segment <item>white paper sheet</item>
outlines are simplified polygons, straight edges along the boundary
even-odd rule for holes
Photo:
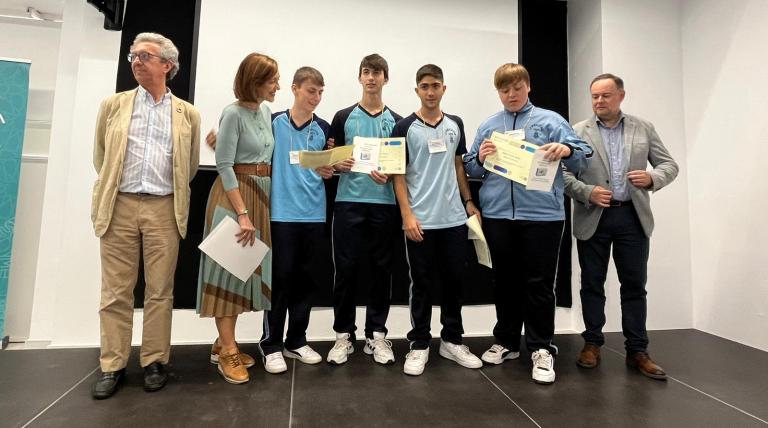
[[[236,235],[241,231],[238,223],[230,217],[226,217],[214,228],[199,246],[200,250],[210,257],[226,270],[244,282],[248,280],[270,250],[268,246],[260,240],[256,239],[253,246],[249,245],[244,246],[237,242]]]
[[[468,239],[472,240],[477,254],[478,263],[492,269],[492,263],[489,249],[477,215],[476,214],[467,219],[468,233]]]
[[[381,144],[381,139],[355,136],[354,138],[353,153],[353,157],[355,161],[351,169],[352,172],[355,172],[368,174],[372,171],[378,170],[379,164],[379,156]]]

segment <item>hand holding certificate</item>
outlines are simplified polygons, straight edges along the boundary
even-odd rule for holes
[[[526,186],[527,190],[533,190],[550,191],[560,161],[549,161],[544,158],[545,153],[539,150],[539,146],[521,140],[517,140],[510,135],[494,132],[490,139],[496,147],[496,152],[487,156],[483,165],[485,169]]]
[[[353,172],[363,173],[368,174],[375,171],[381,174],[405,174],[405,138],[377,138],[355,137],[354,140],[352,156],[355,162],[351,170]]]
[[[332,149],[320,151],[303,151],[299,152],[299,163],[302,168],[315,168],[334,165],[344,160],[352,157],[353,149],[354,146],[341,146]]]

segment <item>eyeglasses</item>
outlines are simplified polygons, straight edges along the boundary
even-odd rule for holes
[[[160,56],[156,55],[146,52],[142,52],[134,53],[132,52],[127,55],[127,60],[131,63],[137,59],[138,59],[142,62],[146,62],[150,60],[151,57],[155,57],[162,61],[166,61],[166,59]]]

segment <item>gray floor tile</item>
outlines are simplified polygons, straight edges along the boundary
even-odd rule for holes
[[[484,368],[484,372],[542,426],[592,427],[597,426],[645,427],[731,426],[748,427],[765,425],[702,394],[673,381],[659,381],[647,378],[635,370],[626,368],[623,356],[604,350],[600,365],[594,369],[584,369],[576,366],[575,361],[583,343],[580,335],[558,335],[555,339],[560,351],[555,364],[557,379],[555,385],[545,386],[535,385],[531,380],[531,365],[529,353],[524,353],[519,360],[507,362],[501,366]],[[687,358],[681,354],[679,358]]]
[[[429,361],[423,375],[414,378],[401,372],[408,344],[402,339],[393,342],[397,362],[389,367],[374,363],[371,357],[362,353],[363,341],[356,342],[356,348],[346,365],[332,366],[324,362],[316,366],[309,366],[298,363],[295,378],[293,409],[293,424],[298,427],[332,426],[337,427],[389,427],[393,426],[412,427],[464,427],[535,426],[521,411],[516,408],[476,370],[464,368],[437,355],[439,343],[433,340]],[[325,357],[331,343],[313,344]]]
[[[667,330],[649,332],[650,343],[649,348],[651,357],[667,371],[668,375],[737,407],[762,419],[768,421],[768,353],[739,344],[735,342],[696,330]],[[623,343],[624,339],[621,333],[608,333],[606,337],[606,344],[613,349],[624,353]]]
[[[288,425],[291,381],[290,374],[272,375],[265,372],[259,360],[249,371],[251,378],[250,382],[242,385],[232,385],[225,382],[218,373],[215,366],[208,363],[210,346],[175,346],[169,370],[170,379],[165,388],[158,392],[148,393],[143,390],[143,370],[137,366],[138,354],[134,348],[125,382],[116,395],[106,400],[93,400],[90,395],[92,380],[85,382],[40,417],[32,426],[58,427],[67,426],[90,427],[148,427],[152,426],[175,427],[204,426],[228,427],[247,426],[267,427]],[[245,344],[243,351],[256,351]]]
[[[98,366],[98,349],[67,349],[55,350],[7,350],[0,352],[0,416],[0,426],[20,426],[32,418],[59,397],[90,372]]]
[[[175,346],[169,371],[172,378],[164,390],[146,394],[135,349],[124,386],[113,398],[97,402],[90,397],[90,390],[95,374],[83,382],[34,421],[31,426],[53,427],[236,426],[296,427],[413,426],[467,427],[536,426],[529,417],[542,426],[619,426],[624,427],[709,426],[768,427],[762,422],[685,385],[688,384],[763,419],[768,418],[768,353],[693,330],[651,331],[651,353],[677,381],[656,382],[626,367],[622,356],[607,349],[623,350],[621,334],[609,333],[600,366],[591,370],[578,368],[574,362],[583,343],[578,335],[557,335],[556,344],[561,348],[556,362],[557,382],[550,386],[535,385],[530,378],[530,355],[525,351],[520,359],[477,370],[463,368],[438,356],[438,341],[433,341],[429,364],[421,377],[408,377],[401,370],[408,344],[403,340],[394,341],[397,363],[390,366],[377,365],[363,351],[363,341],[356,342],[356,350],[347,364],[336,367],[323,362],[313,367],[289,360],[289,372],[281,375],[267,375],[259,361],[250,371],[252,381],[244,385],[227,385],[208,361],[208,346]],[[98,349],[74,350],[3,351],[0,355],[0,426],[20,426],[49,405],[97,366]],[[492,344],[492,338],[467,338],[465,342],[478,356]],[[332,343],[323,342],[312,344],[324,357]],[[243,351],[258,355],[256,345],[244,344]]]

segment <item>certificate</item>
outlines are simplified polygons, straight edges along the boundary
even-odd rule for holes
[[[377,171],[383,174],[405,174],[405,138],[381,138],[355,137],[354,140],[352,157],[354,158],[354,164],[350,171],[355,172],[368,174],[372,171]]]
[[[241,231],[238,223],[230,217],[224,217],[199,246],[199,249],[210,257],[231,274],[244,282],[248,280],[260,264],[270,249],[265,243],[256,239],[253,246],[238,243],[235,235]]]
[[[535,153],[531,168],[526,185],[526,190],[550,191],[557,171],[560,167],[560,161],[549,161],[544,159],[545,152],[541,150],[537,150]]]
[[[492,268],[492,263],[489,249],[477,215],[475,214],[468,219],[466,223],[468,227],[468,239],[473,241],[474,246],[477,257],[478,263],[489,268]]]
[[[385,174],[405,174],[406,149],[405,138],[387,138],[385,139],[381,139],[381,144],[379,158],[379,172]]]
[[[302,168],[316,168],[324,166],[331,166],[344,160],[353,157],[353,146],[341,146],[332,149],[320,151],[299,151],[299,163]]]
[[[487,156],[483,165],[485,169],[489,171],[526,186],[526,190],[550,191],[560,161],[548,161],[544,159],[544,152],[539,150],[539,146],[521,140],[517,140],[510,135],[494,132],[490,139],[496,147],[496,153]]]

